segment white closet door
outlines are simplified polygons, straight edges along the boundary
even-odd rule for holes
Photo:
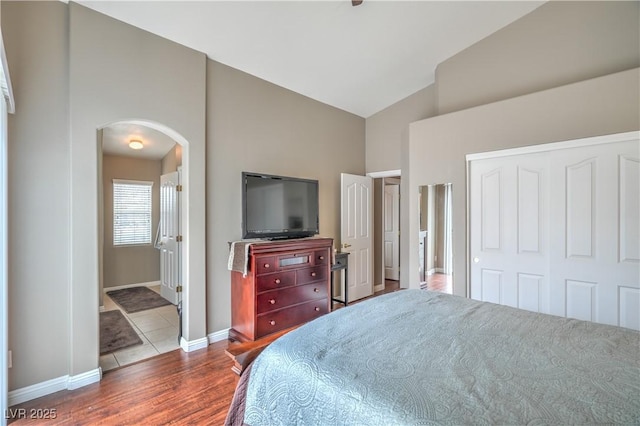
[[[473,161],[470,167],[470,203],[471,291],[472,298],[538,312],[549,312],[548,295],[548,211],[546,207],[549,189],[548,172],[548,154],[539,154],[515,156]]]
[[[552,314],[631,328],[640,329],[640,278],[639,231],[640,210],[638,204],[640,190],[638,169],[639,159],[637,141],[626,142],[557,151],[553,153],[551,169],[553,182],[551,206],[554,219],[551,228],[551,262]]]
[[[621,142],[590,144],[578,147],[557,149],[540,153],[513,155],[471,161],[469,165],[470,286],[472,298],[556,315],[614,325],[640,330],[640,143],[635,135]]]

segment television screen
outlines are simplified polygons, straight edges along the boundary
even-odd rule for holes
[[[318,185],[318,181],[298,178],[243,172],[242,178],[243,184],[243,238],[295,238],[313,236],[319,232]]]

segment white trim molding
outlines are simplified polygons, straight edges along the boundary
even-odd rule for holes
[[[67,375],[52,379],[9,392],[8,397],[8,403],[9,407],[51,394],[63,390],[74,390],[100,381],[102,376],[102,370],[99,368],[73,376]]]
[[[67,385],[67,389],[72,390],[80,388],[100,381],[102,377],[102,371],[101,367],[97,367],[99,368],[77,375],[73,376],[69,376]]]
[[[191,352],[197,350],[202,349],[207,347],[209,343],[208,338],[206,337],[191,341],[187,341],[183,336],[180,342],[180,346],[184,352]]]
[[[515,148],[493,151],[469,154],[465,155],[467,163],[471,161],[485,159],[502,157],[516,155],[536,153],[565,149],[603,144],[621,142],[631,140],[637,140],[640,136],[640,131],[633,131],[629,132],[600,136],[588,137],[579,139],[540,144]]]
[[[161,282],[159,280],[157,281],[130,284],[118,286],[108,287],[103,287],[103,292],[106,293],[109,291],[111,291],[130,288],[143,286],[148,287],[161,285]]]
[[[209,344],[210,344],[228,339],[229,335],[229,329],[224,329],[219,331],[215,332],[209,334],[208,337]]]
[[[366,173],[366,176],[368,176],[372,178],[383,178],[396,177],[400,177],[401,175],[401,168],[396,170],[380,171],[376,172],[372,172]]]

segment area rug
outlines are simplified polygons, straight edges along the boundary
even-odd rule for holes
[[[143,286],[110,291],[106,293],[116,303],[124,309],[128,314],[164,306],[172,304],[153,290]]]
[[[120,310],[112,310],[100,313],[100,355],[110,353],[130,346],[142,344],[143,342]]]

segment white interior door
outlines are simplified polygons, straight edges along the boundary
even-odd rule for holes
[[[637,135],[633,140],[625,139],[621,142],[614,138],[604,143],[585,143],[558,147],[546,152],[476,160],[470,162],[469,203],[471,271],[471,298],[557,315],[636,329],[640,329],[640,147]]]
[[[384,185],[384,197],[383,208],[384,216],[383,220],[384,226],[384,253],[385,279],[395,280],[399,280],[400,261],[399,256],[399,240],[400,230],[399,207],[400,187],[397,183],[390,185]]]
[[[545,207],[549,199],[548,155],[544,153],[474,161],[470,168],[470,239],[472,260],[471,265],[471,298],[539,312],[549,313],[548,232],[548,211]]]
[[[363,298],[373,294],[373,225],[372,221],[373,203],[373,182],[371,177],[346,174],[342,173],[341,178],[341,230],[342,252],[349,252],[348,282],[349,286],[348,293],[348,302]]]
[[[556,151],[552,157],[551,169],[553,185],[551,205],[554,219],[551,225],[551,287],[552,291],[551,312],[553,314],[640,330],[640,206],[639,142],[631,141]]]
[[[159,236],[158,247],[160,251],[161,283],[161,295],[174,305],[178,303],[178,287],[180,284],[181,275],[180,264],[180,253],[181,245],[179,241],[180,232],[179,227],[180,179],[180,174],[176,171],[161,176],[160,189],[160,213]]]

